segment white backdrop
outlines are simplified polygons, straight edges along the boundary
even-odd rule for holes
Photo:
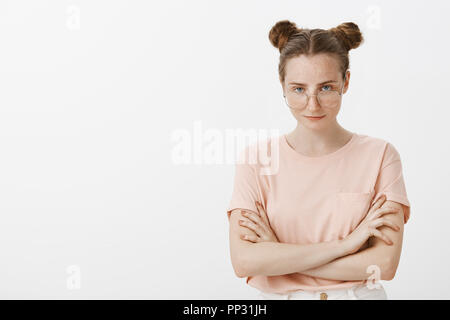
[[[450,173],[448,81],[450,77],[448,33],[450,3],[446,1],[255,1],[225,1],[27,0],[2,0],[0,4],[0,255],[0,298],[39,298],[78,299],[82,298],[201,299],[255,298],[256,291],[235,275],[230,261],[226,209],[231,196],[234,171],[233,163],[224,160],[206,164],[207,137],[225,137],[227,132],[250,129],[277,130],[281,133],[292,131],[296,123],[283,101],[277,70],[279,53],[268,41],[268,31],[278,20],[287,19],[307,28],[329,28],[347,21],[357,22],[365,38],[363,46],[350,52],[351,87],[345,96],[338,120],[348,130],[385,139],[393,144],[401,154],[405,182],[411,206],[411,217],[406,225],[400,265],[394,280],[382,282],[390,299],[450,299],[448,228],[450,222],[448,198]],[[175,138],[181,135],[192,139],[192,153],[201,156],[181,165],[173,154],[180,145]]]

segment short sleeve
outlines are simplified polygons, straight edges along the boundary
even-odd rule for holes
[[[386,194],[386,200],[394,201],[403,205],[404,217],[404,223],[406,224],[410,216],[410,204],[408,200],[406,190],[402,169],[402,165],[399,153],[391,143],[387,143],[384,154],[382,163],[374,189],[375,189],[374,203],[382,194]]]
[[[229,220],[231,213],[231,211],[238,208],[243,209],[247,209],[255,212],[259,212],[254,201],[261,201],[259,197],[260,194],[257,179],[255,166],[250,164],[247,162],[242,160],[242,156],[245,152],[245,149],[240,156],[241,161],[238,161],[235,166],[234,184],[231,199],[228,206],[227,211],[227,215]]]

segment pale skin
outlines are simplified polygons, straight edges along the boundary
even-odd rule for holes
[[[378,266],[380,271],[379,280],[393,280],[399,262],[402,246],[404,223],[402,204],[380,198],[369,209],[367,214],[355,230],[343,239],[333,241],[310,244],[302,244],[280,243],[271,227],[266,213],[261,205],[257,204],[258,212],[238,209],[233,210],[230,216],[230,248],[232,263],[237,276],[244,277],[259,275],[282,275],[296,272],[316,277],[335,280],[366,280],[370,275],[367,268],[372,265]],[[302,109],[290,109],[298,123],[294,131],[287,136],[288,142],[297,152],[310,156],[318,156],[330,153],[340,148],[349,141],[351,133],[340,126],[335,119],[341,107],[327,108],[321,107],[315,96],[311,96],[306,106]],[[338,66],[337,60],[332,56],[321,54],[312,56],[303,55],[290,59],[286,65],[286,79],[280,79],[284,95],[290,90],[304,90],[310,94],[317,94],[318,90],[342,89],[344,93],[348,90],[350,71],[346,70],[346,79],[344,80]],[[310,121],[306,116],[326,116],[318,121]],[[318,85],[329,80],[335,80],[327,84]]]

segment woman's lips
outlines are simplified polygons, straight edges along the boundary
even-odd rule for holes
[[[318,117],[304,116],[308,119],[311,120],[319,120],[325,117],[325,115]]]

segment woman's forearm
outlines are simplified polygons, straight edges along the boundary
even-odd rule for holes
[[[388,260],[385,253],[377,247],[369,247],[369,248],[359,252],[341,257],[324,265],[307,270],[300,271],[300,273],[311,276],[334,280],[365,280],[369,278],[374,271],[374,269],[367,269],[371,265],[375,266],[375,269],[379,270],[379,274],[374,276],[380,278],[376,280],[390,280],[391,277]]]
[[[320,266],[347,254],[347,250],[341,239],[332,241],[310,244],[295,244],[275,242],[261,242],[249,244],[244,251],[241,261],[244,271],[246,277],[250,276],[259,275],[273,276],[299,272]]]

